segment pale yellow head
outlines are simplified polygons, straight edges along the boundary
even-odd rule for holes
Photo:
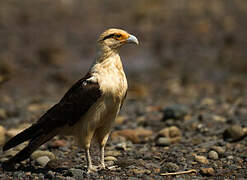
[[[112,49],[115,49],[123,45],[124,44],[129,43],[140,44],[135,36],[130,34],[123,30],[119,29],[109,29],[105,31],[100,35],[100,36],[98,40],[99,45],[107,46],[108,47]]]

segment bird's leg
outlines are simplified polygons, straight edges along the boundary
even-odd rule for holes
[[[101,161],[101,168],[104,169],[105,169],[104,156],[104,151],[105,145],[104,145],[102,146],[101,147],[101,153],[100,151],[101,155],[100,153]]]
[[[88,169],[87,173],[89,173],[97,171],[97,169],[93,167],[91,158],[90,153],[90,152],[89,148],[86,148],[86,153],[87,165],[87,169]]]
[[[100,137],[102,138],[99,140],[100,150],[100,167],[98,168],[102,169],[105,169],[106,168],[104,160],[104,150],[107,140],[108,140],[109,132],[105,135]]]

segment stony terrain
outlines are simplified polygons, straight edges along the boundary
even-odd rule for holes
[[[123,48],[121,53],[129,83],[129,90],[127,99],[117,120],[106,148],[106,162],[108,169],[90,174],[86,173],[86,164],[84,150],[78,149],[70,137],[57,137],[44,145],[32,155],[30,159],[16,165],[16,171],[3,171],[0,166],[0,179],[122,179],[247,179],[247,110],[246,51],[247,45],[245,36],[247,31],[246,17],[247,13],[247,7],[245,1],[201,1],[193,0],[188,3],[184,1],[158,1],[151,3],[147,1],[133,3],[131,7],[127,6],[121,1],[109,1],[105,4],[94,0],[87,3],[83,1],[57,1],[51,2],[47,0],[32,2],[28,0],[20,1],[0,1],[0,129],[0,145],[35,121],[50,107],[57,102],[70,86],[85,73],[94,57],[96,36],[103,30],[109,27],[121,27],[128,30],[136,35],[141,43],[139,47],[134,46]],[[0,155],[0,163],[15,154],[23,145]],[[97,146],[93,145],[91,150],[94,164],[99,164],[99,151]]]

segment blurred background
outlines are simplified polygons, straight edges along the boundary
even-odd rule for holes
[[[247,2],[239,0],[212,1],[204,0],[153,0],[141,0],[133,1],[107,0],[103,1],[95,0],[88,1],[78,0],[38,0],[34,1],[28,0],[6,0],[0,2],[0,124],[11,125],[25,121],[32,121],[39,115],[59,100],[69,87],[86,73],[95,56],[96,51],[95,44],[100,33],[106,29],[113,27],[123,29],[133,34],[139,39],[140,45],[123,47],[120,52],[128,79],[130,88],[127,103],[133,100],[155,106],[164,106],[173,103],[191,103],[203,98],[208,97],[232,101],[240,97],[246,99],[247,47]],[[32,120],[30,112],[35,114]],[[128,111],[128,106],[123,111]]]

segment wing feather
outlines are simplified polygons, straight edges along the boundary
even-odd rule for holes
[[[4,150],[7,150],[21,143],[30,139],[32,140],[45,134],[49,135],[51,132],[56,135],[56,129],[67,125],[71,126],[80,120],[81,116],[86,113],[89,109],[97,100],[97,99],[101,97],[102,93],[99,84],[94,82],[86,81],[92,76],[88,73],[87,75],[74,84],[68,91],[61,100],[58,104],[56,104],[51,108],[35,123],[32,126],[18,134],[7,142],[4,147]]]

